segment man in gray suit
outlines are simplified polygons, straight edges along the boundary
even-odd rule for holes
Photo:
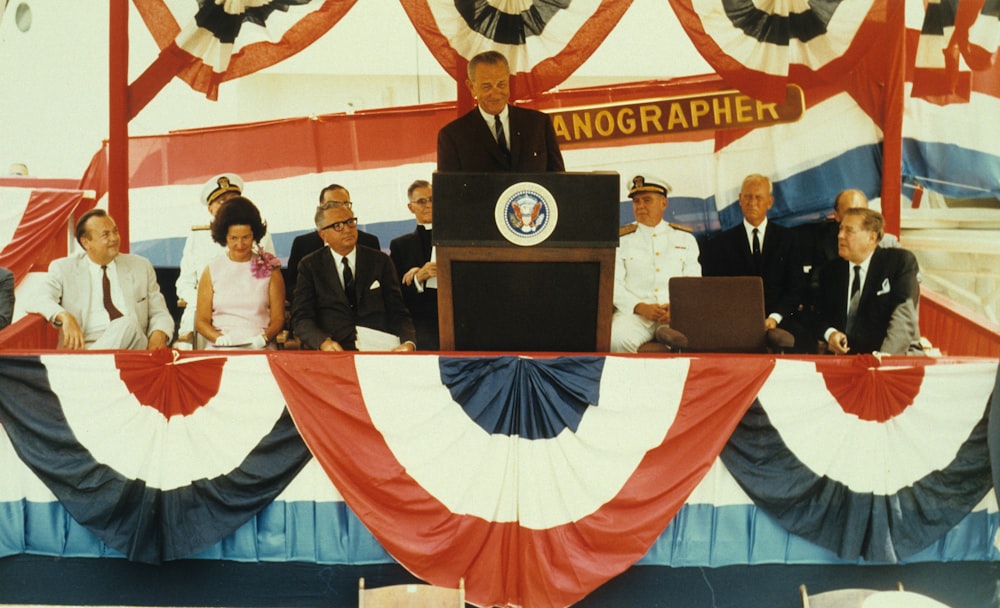
[[[119,253],[120,241],[117,227],[113,219],[102,209],[94,209],[82,214],[76,226],[76,239],[84,251],[51,262],[43,287],[27,298],[26,310],[40,315],[60,329],[59,347],[69,349],[154,349],[167,346],[174,330],[174,324],[158,285],[152,265],[144,257]]]
[[[0,267],[0,330],[6,327],[11,323],[15,301],[14,288],[14,277],[12,272],[5,268]]]

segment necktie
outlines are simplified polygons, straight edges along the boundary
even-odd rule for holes
[[[498,144],[504,156],[509,157],[509,150],[502,123],[499,115],[495,115],[495,130]]]
[[[847,333],[851,333],[852,331],[859,304],[861,283],[860,279],[861,265],[854,265],[854,274],[851,287],[850,297],[846,325]]]
[[[348,259],[346,257],[342,258],[343,272],[343,281],[346,295],[352,308],[356,307],[355,289],[353,273],[350,267]]]
[[[759,235],[759,231],[757,228],[753,228],[752,233],[752,252],[755,269],[759,275],[761,271],[761,253]]]
[[[101,266],[102,272],[102,280],[103,302],[105,308],[109,315],[110,320],[113,321],[123,316],[123,315],[114,305],[111,294],[111,287],[109,278],[107,274],[107,265]]]

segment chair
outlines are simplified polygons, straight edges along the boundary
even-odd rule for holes
[[[658,328],[656,338],[660,342],[677,343],[679,333],[687,340],[687,346],[681,349],[696,352],[749,353],[784,352],[794,347],[794,337],[784,329],[766,330],[764,326],[765,313],[762,278],[755,276],[733,276],[729,277],[673,277],[669,282],[671,326]]]
[[[359,608],[465,608],[465,599],[464,578],[458,579],[458,588],[449,588],[423,584],[401,584],[369,589],[365,589],[365,581],[362,576],[359,580]]]
[[[807,585],[803,584],[799,587],[803,608],[862,608],[868,598],[881,592],[872,589],[856,588],[837,589],[812,595],[808,595]],[[903,586],[901,582],[897,582],[897,591],[903,592]]]
[[[877,592],[871,589],[852,588],[833,590],[812,595],[808,595],[806,585],[799,585],[803,608],[861,608],[866,598]]]

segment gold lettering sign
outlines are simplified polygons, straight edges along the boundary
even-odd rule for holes
[[[762,102],[736,91],[726,91],[713,94],[648,100],[619,104],[560,109],[547,112],[551,118],[561,146],[569,146],[594,141],[612,140],[705,130],[734,129],[745,129],[799,120],[804,112],[804,97],[802,89],[791,83],[786,89],[786,100],[780,103]]]

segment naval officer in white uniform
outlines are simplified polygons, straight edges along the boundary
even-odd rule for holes
[[[698,244],[691,232],[684,227],[663,221],[663,216],[668,204],[669,184],[658,178],[640,175],[633,178],[629,192],[636,221],[621,228],[619,246],[616,252],[616,264],[613,300],[615,309],[612,320],[611,339],[611,352],[636,352],[641,345],[653,339],[656,328],[670,321],[668,281],[673,276],[701,276]]]

